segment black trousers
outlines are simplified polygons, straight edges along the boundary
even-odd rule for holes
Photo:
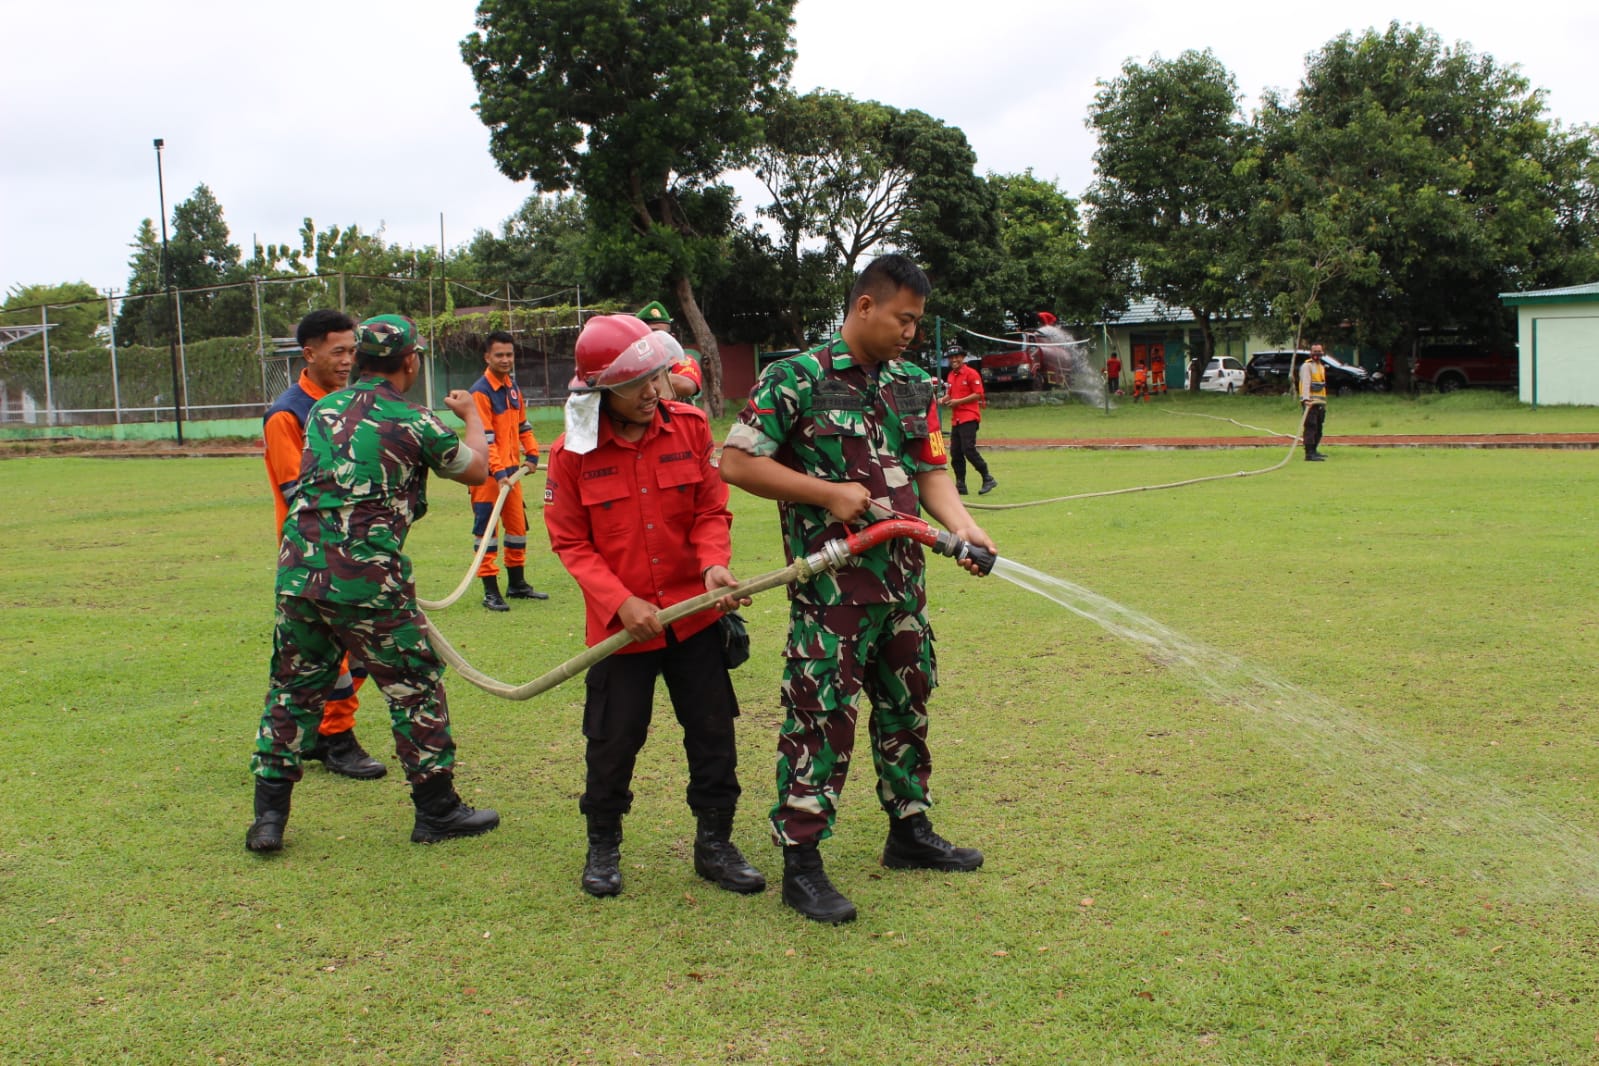
[[[1326,409],[1326,404],[1308,404],[1303,433],[1303,445],[1306,456],[1314,454],[1319,450],[1319,445],[1322,438]]]
[[[718,626],[712,625],[680,643],[668,628],[667,647],[653,651],[613,655],[592,667],[586,677],[587,690],[583,728],[586,739],[586,787],[579,809],[586,814],[626,814],[634,800],[630,786],[637,756],[649,733],[656,679],[663,676],[680,726],[690,774],[685,798],[691,808],[735,808],[739,794],[734,721],[739,711],[730,675],[723,661]]]
[[[951,432],[951,459],[956,481],[964,484],[968,460],[982,478],[987,480],[989,476],[988,466],[977,447],[976,439],[980,422],[971,421],[954,425]]]

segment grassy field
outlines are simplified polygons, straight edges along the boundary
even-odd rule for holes
[[[937,559],[930,580],[942,683],[932,712],[938,828],[989,859],[974,876],[888,873],[875,863],[885,829],[868,776],[850,782],[828,866],[862,918],[836,930],[803,922],[769,892],[737,898],[693,876],[681,749],[669,714],[641,761],[624,851],[625,895],[601,902],[582,895],[580,683],[513,705],[450,680],[463,795],[503,814],[497,833],[426,849],[409,843],[410,803],[398,779],[355,783],[312,768],[298,790],[285,853],[264,862],[241,847],[249,812],[248,752],[266,683],[272,542],[263,471],[255,459],[26,459],[0,463],[0,692],[8,743],[0,768],[0,1062],[701,1063],[1574,1063],[1599,1061],[1599,705],[1593,681],[1599,458],[1594,452],[1350,449],[1267,476],[985,516],[1003,557],[1085,587],[1144,615],[1141,645],[996,577],[974,581]],[[582,605],[574,584],[543,554],[531,570],[553,599],[492,617],[471,596],[435,619],[471,659],[503,680],[523,682],[581,649]],[[996,503],[1198,477],[1240,469],[1236,452],[995,452]],[[748,610],[756,654],[738,673],[744,788],[737,838],[775,883],[781,862],[759,827],[770,799],[784,603],[772,592]],[[1442,432],[1594,430],[1596,413],[1547,409],[1514,418],[1475,396],[1417,406],[1381,399],[1334,404],[1328,432],[1406,432],[1417,417]],[[465,489],[440,484],[410,543],[424,596],[440,596],[458,581],[469,543]],[[736,571],[750,576],[782,565],[771,506],[735,494]],[[1298,418],[1282,401],[1182,397],[1181,406],[1290,430]],[[1083,435],[1032,427],[1085,410],[992,411],[985,438]],[[1114,413],[1117,435],[1171,435],[1159,410]],[[393,762],[371,697],[358,720],[368,748]]]

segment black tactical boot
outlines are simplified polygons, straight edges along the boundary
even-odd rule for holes
[[[927,869],[961,872],[977,870],[983,864],[983,855],[977,849],[954,847],[934,831],[925,813],[919,813],[905,818],[892,818],[886,845],[882,857],[882,865],[891,869]]]
[[[957,491],[959,495],[968,495],[968,491],[965,481],[957,481],[956,484]]]
[[[290,812],[290,804],[294,781],[282,779],[268,779],[257,776],[255,780],[254,803],[255,818],[246,835],[246,848],[254,852],[274,852],[282,849],[284,829]]]
[[[500,612],[508,612],[510,608],[501,595],[498,585],[497,577],[493,576],[482,577],[485,594],[482,602],[483,606],[491,611]]]
[[[497,828],[500,820],[497,812],[491,809],[475,809],[465,804],[455,791],[451,773],[439,773],[412,787],[413,800],[416,810],[414,827],[411,840],[416,843],[435,843],[450,839],[479,835]]]
[[[985,495],[990,492],[998,486],[997,480],[991,477],[985,475],[979,490],[979,495]]]
[[[320,737],[320,757],[328,771],[341,775],[358,779],[375,779],[383,777],[387,771],[386,766],[363,750],[352,729]],[[302,760],[306,757],[302,752]]]
[[[734,814],[733,808],[695,809],[697,829],[693,852],[694,869],[698,875],[724,889],[745,894],[762,892],[767,885],[764,876],[747,861],[730,838]]]
[[[508,598],[539,600],[548,600],[548,594],[537,590],[525,580],[524,567],[520,566],[507,566],[508,583],[506,594]]]
[[[817,844],[784,846],[783,901],[808,919],[835,925],[853,921],[858,914],[854,905],[833,887],[825,872]]]
[[[622,891],[619,848],[622,838],[621,815],[613,813],[592,813],[587,815],[588,853],[581,880],[581,886],[585,892],[597,897],[616,896]]]

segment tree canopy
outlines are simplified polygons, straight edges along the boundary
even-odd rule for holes
[[[715,412],[720,410],[720,363],[715,341],[695,300],[693,278],[727,234],[696,229],[687,198],[705,192],[729,166],[740,162],[761,137],[760,104],[786,81],[793,59],[790,43],[792,0],[701,0],[689,14],[673,0],[542,0],[537,5],[511,0],[481,0],[476,30],[463,41],[462,52],[479,90],[478,115],[490,131],[490,152],[503,173],[552,193],[575,189],[585,197],[591,221],[614,250],[632,248],[657,258],[704,358],[705,390]]]

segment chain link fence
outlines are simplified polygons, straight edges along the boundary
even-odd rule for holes
[[[611,308],[584,308],[577,288],[535,288],[518,283],[345,274],[284,278],[263,278],[219,287],[102,298],[97,301],[7,309],[0,327],[0,435],[25,436],[43,433],[155,437],[169,435],[176,418],[192,424],[197,436],[230,436],[256,433],[267,405],[297,378],[302,355],[293,334],[300,317],[317,308],[338,308],[358,319],[396,311],[417,319],[429,348],[415,399],[431,407],[449,390],[468,387],[483,373],[483,337],[492,330],[509,330],[517,342],[516,376],[530,406],[563,404],[573,372],[573,345],[584,315]],[[85,342],[82,328],[62,340],[62,312],[96,308],[104,321]],[[144,337],[166,338],[155,345],[119,343],[118,329]]]

